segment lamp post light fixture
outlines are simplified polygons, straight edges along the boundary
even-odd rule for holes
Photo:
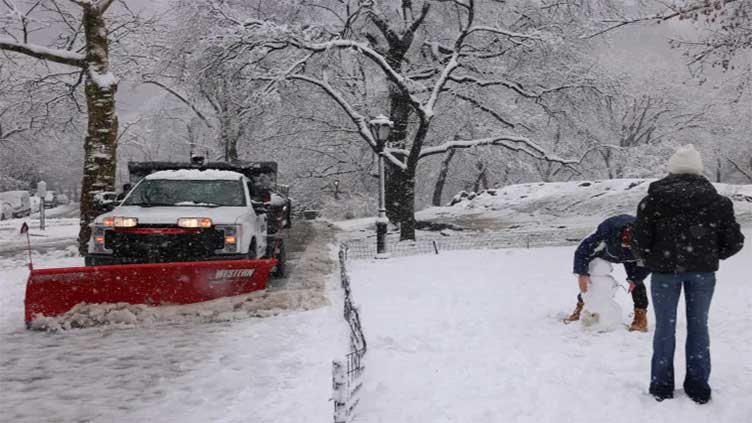
[[[370,128],[372,135],[376,142],[376,148],[378,156],[379,192],[379,206],[378,215],[376,223],[377,245],[377,258],[386,258],[386,244],[387,222],[385,203],[385,180],[384,157],[384,150],[394,123],[382,114],[370,121]]]

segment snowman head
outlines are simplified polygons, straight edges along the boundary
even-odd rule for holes
[[[600,258],[596,258],[591,261],[589,265],[589,274],[592,276],[603,276],[610,275],[613,269],[612,264]]]

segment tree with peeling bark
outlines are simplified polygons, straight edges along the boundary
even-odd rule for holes
[[[385,99],[394,128],[384,155],[388,164],[387,208],[389,219],[400,224],[400,239],[415,239],[415,192],[417,167],[422,160],[455,149],[492,145],[540,159],[570,165],[575,162],[556,157],[521,132],[509,114],[498,111],[486,101],[486,96],[493,95],[510,102],[524,101],[534,105],[544,103],[547,96],[555,96],[569,90],[593,90],[586,73],[552,72],[540,79],[547,72],[515,73],[521,57],[537,54],[546,55],[561,47],[563,34],[554,32],[563,26],[551,24],[557,17],[533,2],[517,2],[513,5],[492,2],[427,0],[413,3],[403,12],[391,18],[389,6],[404,6],[405,2],[338,2],[346,7],[338,9],[334,2],[327,9],[336,24],[290,23],[283,25],[264,19],[233,19],[241,24],[223,32],[218,41],[228,50],[238,51],[242,47],[253,46],[255,57],[275,57],[276,63],[287,63],[269,70],[257,79],[269,82],[265,90],[273,90],[284,81],[315,86],[325,93],[350,120],[361,138],[377,154],[377,145],[368,128],[369,117],[380,113],[373,103],[377,99]],[[473,112],[493,117],[495,124],[479,138],[455,140],[432,131],[432,124],[440,118],[445,106],[454,102],[465,102]],[[352,93],[354,84],[372,90],[365,105]],[[365,68],[364,77],[360,78],[344,70]],[[249,62],[244,55],[241,62]]]
[[[114,0],[68,0],[79,8],[78,16],[53,0],[44,2],[49,14],[57,9],[62,22],[70,28],[72,33],[67,39],[61,38],[58,46],[48,47],[30,42],[29,22],[34,22],[28,16],[36,7],[32,7],[26,12],[22,11],[10,0],[2,0],[10,13],[18,17],[18,24],[15,33],[6,28],[0,40],[0,50],[10,53],[21,54],[51,63],[77,68],[84,81],[84,89],[88,119],[87,133],[84,143],[84,164],[80,203],[80,228],[78,242],[80,254],[85,254],[90,234],[90,224],[97,215],[93,202],[92,193],[115,190],[116,157],[118,122],[115,107],[115,94],[117,90],[117,80],[111,71],[109,52],[108,28],[105,15]],[[83,40],[76,39],[83,34]],[[39,1],[34,6],[42,5]]]

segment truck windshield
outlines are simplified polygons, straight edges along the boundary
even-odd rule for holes
[[[124,205],[157,206],[202,206],[207,207],[230,206],[245,206],[246,202],[242,182],[238,180],[180,180],[146,179],[141,182],[125,200]]]

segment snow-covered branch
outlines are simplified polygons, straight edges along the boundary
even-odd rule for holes
[[[113,2],[113,0],[98,0],[94,5],[94,7],[100,12],[98,13],[102,13],[106,12]]]
[[[618,19],[604,20],[602,22],[609,25],[602,29],[590,34],[582,35],[579,39],[587,40],[622,27],[633,24],[647,22],[658,22],[667,21],[678,17],[687,16],[700,11],[718,6],[722,7],[729,4],[747,0],[727,0],[719,1],[697,0],[683,7],[676,7],[668,6],[669,12],[643,17]]]
[[[304,81],[319,87],[342,108],[356,126],[361,137],[367,141],[372,148],[376,149],[376,142],[371,134],[368,122],[365,117],[357,112],[340,93],[335,90],[329,83],[306,75],[299,74],[287,75],[287,79],[299,80]]]
[[[731,158],[727,158],[727,160],[737,171],[743,175],[751,182],[752,182],[752,172],[746,171],[738,164],[733,160]],[[752,169],[752,166],[749,167]]]
[[[369,47],[367,44],[351,40],[334,40],[322,43],[309,43],[296,40],[292,40],[291,44],[299,48],[315,52],[324,52],[333,48],[342,49],[353,49],[363,54],[383,70],[389,80],[393,82],[405,95],[409,97],[412,104],[419,114],[425,113],[422,105],[420,101],[411,95],[409,87],[409,80],[398,72],[388,64],[384,56]]]
[[[317,86],[321,89],[342,108],[357,128],[358,133],[375,151],[377,147],[376,142],[371,134],[368,120],[364,116],[357,112],[353,106],[339,93],[328,82],[305,75],[299,74],[286,75],[286,79],[304,81]],[[393,155],[398,151],[407,156],[407,151],[391,149],[385,149],[384,153],[384,157],[394,165],[402,169],[406,169],[406,164]],[[272,82],[279,80],[278,77],[258,78]]]
[[[4,40],[0,39],[0,50],[10,51],[22,54],[36,58],[62,64],[84,68],[85,66],[85,56],[80,54],[65,50],[49,48],[39,45],[24,43],[19,43],[8,40]]]
[[[468,30],[468,34],[471,34],[475,32],[487,32],[508,37],[512,42],[519,42],[518,39],[529,40],[533,40],[540,41],[544,38],[538,33],[532,33],[528,34],[524,33],[520,33],[499,28],[487,26],[475,26]]]
[[[498,121],[504,125],[510,128],[514,128],[516,125],[505,118],[501,114],[487,106],[483,104],[479,101],[467,95],[461,93],[455,92],[451,92],[450,94],[455,97],[465,101],[469,103],[480,110],[490,115]]]
[[[451,81],[457,83],[471,83],[480,87],[497,86],[502,86],[514,91],[524,97],[531,98],[538,98],[542,94],[526,90],[521,84],[504,79],[490,80],[483,80],[470,76],[464,75],[462,76],[453,76],[448,79]]]
[[[403,170],[407,170],[407,165],[395,156],[394,157],[394,153],[397,152],[404,153],[405,157],[407,155],[407,151],[403,150],[391,149],[384,149],[384,156],[389,162]]]
[[[605,149],[609,149],[617,151],[622,151],[625,149],[619,146],[608,144],[599,144],[599,145],[588,148],[581,156],[577,163],[582,163],[585,159],[591,152],[600,150]]]
[[[88,6],[92,5],[91,0],[67,0],[70,1],[70,2],[82,7]]]
[[[430,119],[434,113],[434,108],[440,93],[443,89],[451,75],[451,74],[459,65],[458,58],[458,54],[457,50],[452,56],[440,75],[425,106],[425,113],[427,118]]]
[[[577,164],[579,161],[562,159],[554,155],[551,155],[542,148],[527,138],[516,136],[505,135],[494,137],[471,140],[456,140],[448,141],[440,145],[424,148],[420,154],[420,158],[432,155],[443,154],[451,149],[466,148],[489,145],[501,146],[510,150],[521,152],[537,159],[567,165]]]
[[[186,97],[182,95],[175,90],[157,81],[151,80],[145,80],[141,83],[155,85],[161,88],[169,93],[179,100],[183,103],[190,107],[193,112],[210,128],[214,128],[209,121],[198,109],[192,102],[188,101]]]
[[[460,66],[459,61],[460,53],[465,39],[471,32],[471,27],[474,22],[475,15],[474,0],[468,0],[468,4],[462,4],[467,10],[467,19],[466,23],[456,38],[454,44],[453,52],[447,63],[444,67],[437,81],[425,106],[426,117],[430,120],[434,113],[434,108],[440,94],[446,85],[452,73]]]
[[[300,66],[304,65],[316,52],[312,52],[303,58],[295,62],[284,72],[279,76],[273,80],[269,82],[263,90],[264,93],[267,94],[271,91],[273,87],[281,81],[287,78],[287,76],[291,74]]]

